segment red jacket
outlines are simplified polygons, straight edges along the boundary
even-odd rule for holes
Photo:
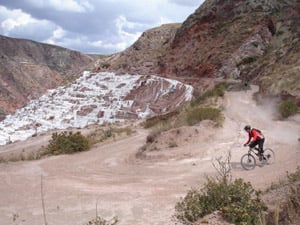
[[[247,140],[246,145],[247,143],[248,145],[253,137],[253,141],[258,141],[256,140],[264,139],[264,136],[261,131],[258,130],[253,128],[253,130],[252,128],[248,134],[249,134],[248,142]]]

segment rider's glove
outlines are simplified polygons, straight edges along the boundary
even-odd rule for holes
[[[244,144],[244,147],[248,146],[246,145],[248,144]]]

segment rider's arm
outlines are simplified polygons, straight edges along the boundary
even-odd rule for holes
[[[251,139],[251,134],[249,133],[247,142],[244,144],[245,146],[249,144]]]

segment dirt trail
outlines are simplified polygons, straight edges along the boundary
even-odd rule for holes
[[[78,154],[50,157],[43,160],[0,164],[0,224],[7,225],[13,224],[28,225],[39,225],[44,224],[41,198],[41,175],[43,177],[45,208],[48,225],[84,225],[95,216],[97,203],[98,214],[105,218],[111,218],[118,215],[120,225],[162,225],[174,224],[171,218],[174,213],[174,205],[192,187],[196,187],[205,180],[205,174],[211,174],[215,173],[211,160],[217,156],[224,155],[230,150],[232,154],[233,177],[239,177],[251,181],[256,188],[263,188],[285,176],[286,171],[294,171],[300,163],[298,138],[300,137],[300,120],[299,115],[283,122],[274,119],[271,101],[261,106],[255,104],[252,98],[253,91],[227,93],[225,99],[226,103],[225,112],[226,120],[223,128],[214,128],[201,124],[197,127],[200,131],[198,139],[188,143],[179,143],[177,148],[161,150],[157,155],[162,156],[149,160],[140,160],[135,158],[135,153],[145,142],[147,131],[141,129],[133,136],[115,142],[97,146],[90,151]],[[241,146],[247,138],[242,129],[245,124],[250,124],[263,130],[267,138],[266,145],[272,147],[276,153],[276,164],[259,167],[252,171],[242,170],[239,163],[240,158],[247,150]],[[25,144],[21,142],[19,148],[23,148]],[[6,151],[10,151],[8,145]]]

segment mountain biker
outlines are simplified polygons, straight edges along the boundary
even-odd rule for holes
[[[246,146],[250,146],[248,147],[253,148],[257,145],[258,145],[258,151],[260,156],[263,156],[264,151],[263,148],[264,143],[265,139],[264,136],[260,130],[253,128],[252,129],[250,125],[246,125],[244,128],[244,129],[248,134],[248,141],[243,145]]]

